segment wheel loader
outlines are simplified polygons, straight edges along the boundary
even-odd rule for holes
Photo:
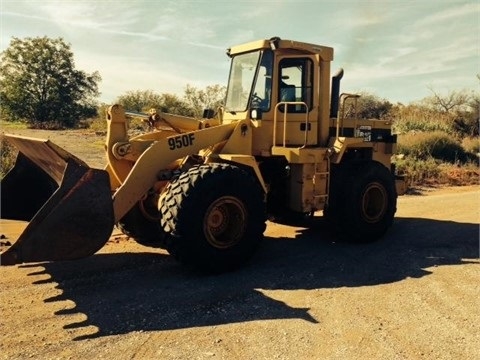
[[[28,225],[16,242],[1,255],[1,264],[79,259],[94,254],[107,242],[115,226],[143,245],[163,248],[184,264],[212,272],[230,271],[245,263],[254,253],[263,236],[267,220],[282,221],[323,211],[323,215],[339,238],[355,242],[367,242],[381,238],[393,222],[397,196],[405,188],[402,178],[396,175],[391,159],[396,149],[396,137],[391,131],[391,121],[358,118],[355,113],[358,95],[339,92],[343,69],[331,76],[333,48],[275,37],[231,47],[227,51],[231,64],[224,107],[205,111],[202,120],[155,111],[142,115],[154,130],[129,138],[127,112],[119,105],[110,106],[107,116],[106,154],[107,164],[103,169],[90,168],[86,163],[47,140],[8,135],[4,137],[20,151],[15,165],[1,182],[1,218],[29,221]]]

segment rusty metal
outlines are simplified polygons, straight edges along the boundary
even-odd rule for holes
[[[2,218],[12,218],[31,221],[18,239],[9,249],[0,255],[0,265],[6,265],[27,262],[76,259],[94,254],[108,241],[114,226],[113,207],[108,173],[103,170],[89,168],[84,162],[47,140],[43,140],[12,136],[7,136],[8,140],[19,149],[20,153],[15,166],[6,176],[0,185],[2,197]],[[26,206],[33,197],[36,206]],[[46,201],[43,205],[38,202],[46,197]],[[33,195],[41,188],[40,195]],[[22,211],[23,205],[28,210]]]

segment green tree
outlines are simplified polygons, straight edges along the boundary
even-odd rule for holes
[[[142,112],[147,113],[152,107],[162,112],[188,116],[193,116],[193,111],[186,102],[176,95],[166,93],[164,94],[158,94],[150,90],[137,90],[133,91],[129,91],[117,98],[116,102],[120,104],[128,111]]]
[[[191,108],[187,102],[176,95],[170,94],[164,93],[166,94],[162,94],[162,103],[158,110],[163,112],[193,117],[195,114],[194,109]]]
[[[222,105],[225,97],[226,87],[219,85],[214,85],[208,86],[204,89],[199,89],[188,84],[182,97],[170,93],[158,94],[151,90],[139,90],[129,91],[117,98],[116,102],[120,104],[127,110],[146,113],[149,109],[154,108],[162,112],[175,114],[192,117],[201,118],[203,114],[203,110],[208,108],[215,110]]]
[[[129,91],[122,95],[117,98],[116,103],[121,104],[127,111],[146,112],[151,108],[158,108],[162,102],[161,95],[155,93],[151,90],[135,90]]]
[[[184,97],[186,102],[194,111],[194,117],[202,117],[204,109],[211,109],[216,110],[219,106],[223,105],[225,97],[226,91],[226,87],[217,84],[208,86],[203,90],[200,90],[188,84],[185,90]]]
[[[375,119],[383,119],[387,117],[393,106],[388,100],[379,98],[379,97],[373,94],[367,93],[362,93],[359,99],[358,104],[359,108],[358,110],[360,118]]]
[[[369,119],[384,119],[390,116],[391,111],[393,106],[388,100],[382,99],[375,95],[367,92],[358,93],[360,96],[357,100],[356,113],[356,117],[360,118]],[[355,108],[353,99],[351,99],[346,101],[345,108],[345,113],[346,117],[355,117]]]
[[[0,63],[0,99],[4,114],[11,120],[21,119],[31,123],[39,123],[56,122],[68,127],[74,126],[79,120],[95,116],[97,107],[95,99],[98,95],[98,82],[102,79],[97,71],[91,74],[75,69],[74,57],[69,44],[65,43],[62,38],[54,39],[42,37],[20,39],[13,37],[8,48],[1,54]]]

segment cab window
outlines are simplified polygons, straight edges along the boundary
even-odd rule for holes
[[[307,104],[309,110],[311,110],[313,102],[313,63],[311,59],[305,58],[295,58],[293,59],[284,59],[280,61],[279,68],[279,83],[278,98],[279,102],[303,102]],[[288,112],[301,113],[306,111],[306,107],[303,105],[288,105]]]

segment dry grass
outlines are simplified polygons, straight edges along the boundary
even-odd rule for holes
[[[454,186],[473,185],[480,185],[480,171],[478,165],[471,163],[460,167],[448,164],[442,164],[441,168],[441,172],[443,180],[441,183]]]
[[[468,137],[463,139],[461,144],[465,151],[471,154],[472,154],[476,155],[480,153],[480,141],[479,137]]]
[[[402,154],[422,160],[425,160],[431,157],[443,161],[453,163],[465,163],[468,159],[465,149],[461,146],[460,142],[450,135],[442,131],[434,131],[432,132],[410,132],[406,134],[399,135],[398,140],[398,153]]]
[[[407,187],[422,186],[430,186],[445,185],[452,186],[475,185],[480,184],[480,170],[478,163],[472,162],[460,165],[452,164],[443,162],[430,158],[426,160],[422,160],[405,157],[400,157],[395,160],[397,171],[405,176]]]
[[[449,133],[452,131],[453,117],[451,114],[441,113],[420,106],[412,105],[407,105],[409,106],[400,107],[393,109],[391,115],[394,119],[394,123],[393,127],[396,133],[402,134],[414,131],[415,132],[424,132],[441,131]]]

